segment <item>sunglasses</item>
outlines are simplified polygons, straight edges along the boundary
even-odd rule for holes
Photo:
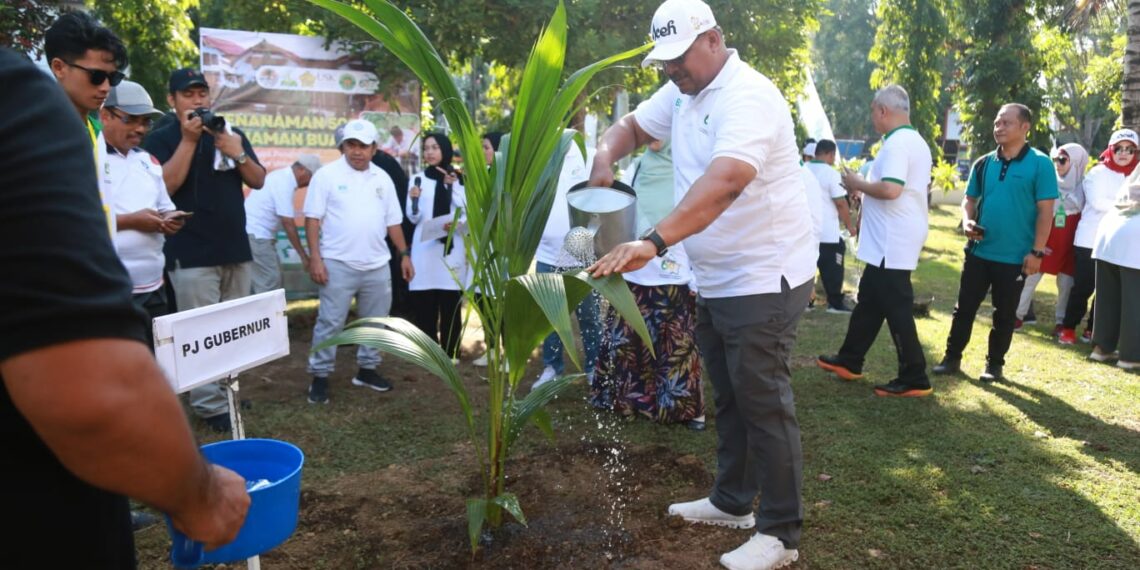
[[[1058,165],[1063,165],[1067,163],[1068,163],[1069,159],[1067,157],[1063,156],[1057,156],[1059,157],[1055,157],[1051,160]]]
[[[1131,146],[1118,145],[1113,147],[1113,152],[1119,154],[1136,154],[1136,149]]]
[[[109,72],[104,70],[91,69],[74,63],[64,61],[65,65],[85,71],[88,75],[91,84],[97,86],[101,86],[104,82],[109,81],[111,86],[116,86],[127,76],[118,70]]]
[[[126,125],[139,125],[148,129],[152,126],[152,118],[148,116],[133,116],[125,113],[121,115],[114,110],[107,108],[109,113]]]

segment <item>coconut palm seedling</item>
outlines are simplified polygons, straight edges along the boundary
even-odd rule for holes
[[[454,130],[453,135],[464,155],[468,232],[464,240],[465,254],[472,271],[472,285],[463,293],[482,323],[489,354],[487,401],[479,414],[450,357],[438,344],[407,321],[397,318],[362,319],[349,324],[341,334],[316,348],[339,344],[365,344],[416,364],[443,380],[458,400],[482,472],[483,494],[467,500],[468,531],[474,553],[484,526],[499,527],[505,510],[522,524],[527,524],[517,497],[506,491],[504,468],[512,446],[529,422],[553,438],[552,422],[544,407],[581,374],[566,375],[544,384],[524,396],[518,390],[530,353],[553,330],[567,347],[575,347],[569,312],[594,290],[601,294],[637,331],[649,347],[653,344],[629,288],[618,275],[595,280],[583,271],[527,275],[553,203],[565,152],[585,152],[582,136],[566,130],[587,84],[599,71],[646,51],[650,44],[603,59],[577,71],[562,81],[567,35],[566,9],[561,1],[534,46],[525,66],[510,129],[491,165],[485,164],[480,135],[439,54],[418,26],[404,12],[385,0],[363,0],[363,8],[333,0],[308,0],[354,23],[381,43],[415,73],[432,94]],[[568,350],[574,364],[581,368],[577,351]]]

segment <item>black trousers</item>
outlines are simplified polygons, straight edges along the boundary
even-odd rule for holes
[[[1096,287],[1096,260],[1092,259],[1092,252],[1091,248],[1074,247],[1075,267],[1074,284],[1069,297],[1062,326],[1065,328],[1076,329],[1088,311],[1089,316],[1088,329],[1093,331],[1094,317],[1095,311],[1091,310],[1088,305],[1089,298],[1093,295]]]
[[[158,317],[167,315],[173,313],[170,309],[166,293],[166,288],[165,286],[150,292],[135,294],[132,295],[132,304],[148,315],[148,325],[146,329],[147,341],[147,347],[154,353],[153,320]]]
[[[461,311],[461,303],[462,295],[461,291],[431,289],[433,290],[409,291],[409,297],[414,323],[427,335],[438,342],[451,357],[458,357],[458,350],[462,334]]]
[[[843,261],[846,248],[845,244],[842,240],[837,243],[819,243],[819,255],[817,261],[817,267],[826,293],[828,306],[837,308],[844,306],[844,298],[842,292],[844,268]]]
[[[914,296],[910,271],[876,267],[868,264],[859,283],[858,302],[851,315],[846,336],[838,355],[839,359],[853,371],[861,371],[865,356],[873,344],[885,320],[888,325],[898,358],[898,380],[907,384],[925,387],[930,385],[926,372],[926,361],[922,346],[918,338],[913,313]]]
[[[1008,352],[1013,336],[1016,312],[1024,282],[1021,265],[1003,263],[982,259],[971,253],[967,253],[960,281],[960,287],[944,358],[951,360],[960,360],[964,349],[968,345],[977,311],[986,296],[990,292],[993,307],[992,326],[989,336],[987,363],[998,366],[1004,366],[1004,356]]]

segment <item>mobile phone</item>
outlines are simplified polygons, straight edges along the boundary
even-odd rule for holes
[[[985,227],[980,225],[981,224],[975,224],[974,228],[975,232],[979,234],[980,237],[984,237],[984,236],[986,232],[986,228]]]
[[[190,211],[190,212],[175,211],[173,212],[169,212],[167,219],[174,220],[179,220],[187,218],[193,216],[194,212]]]

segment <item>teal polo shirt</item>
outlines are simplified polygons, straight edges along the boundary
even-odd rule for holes
[[[1056,172],[1048,155],[1026,145],[1018,155],[1009,160],[1001,158],[998,149],[978,159],[984,162],[984,184],[979,185],[977,169],[971,169],[966,195],[981,200],[978,223],[986,229],[985,237],[974,247],[973,254],[983,259],[1003,263],[1020,265],[1033,247],[1036,233],[1037,201],[1059,198]]]

